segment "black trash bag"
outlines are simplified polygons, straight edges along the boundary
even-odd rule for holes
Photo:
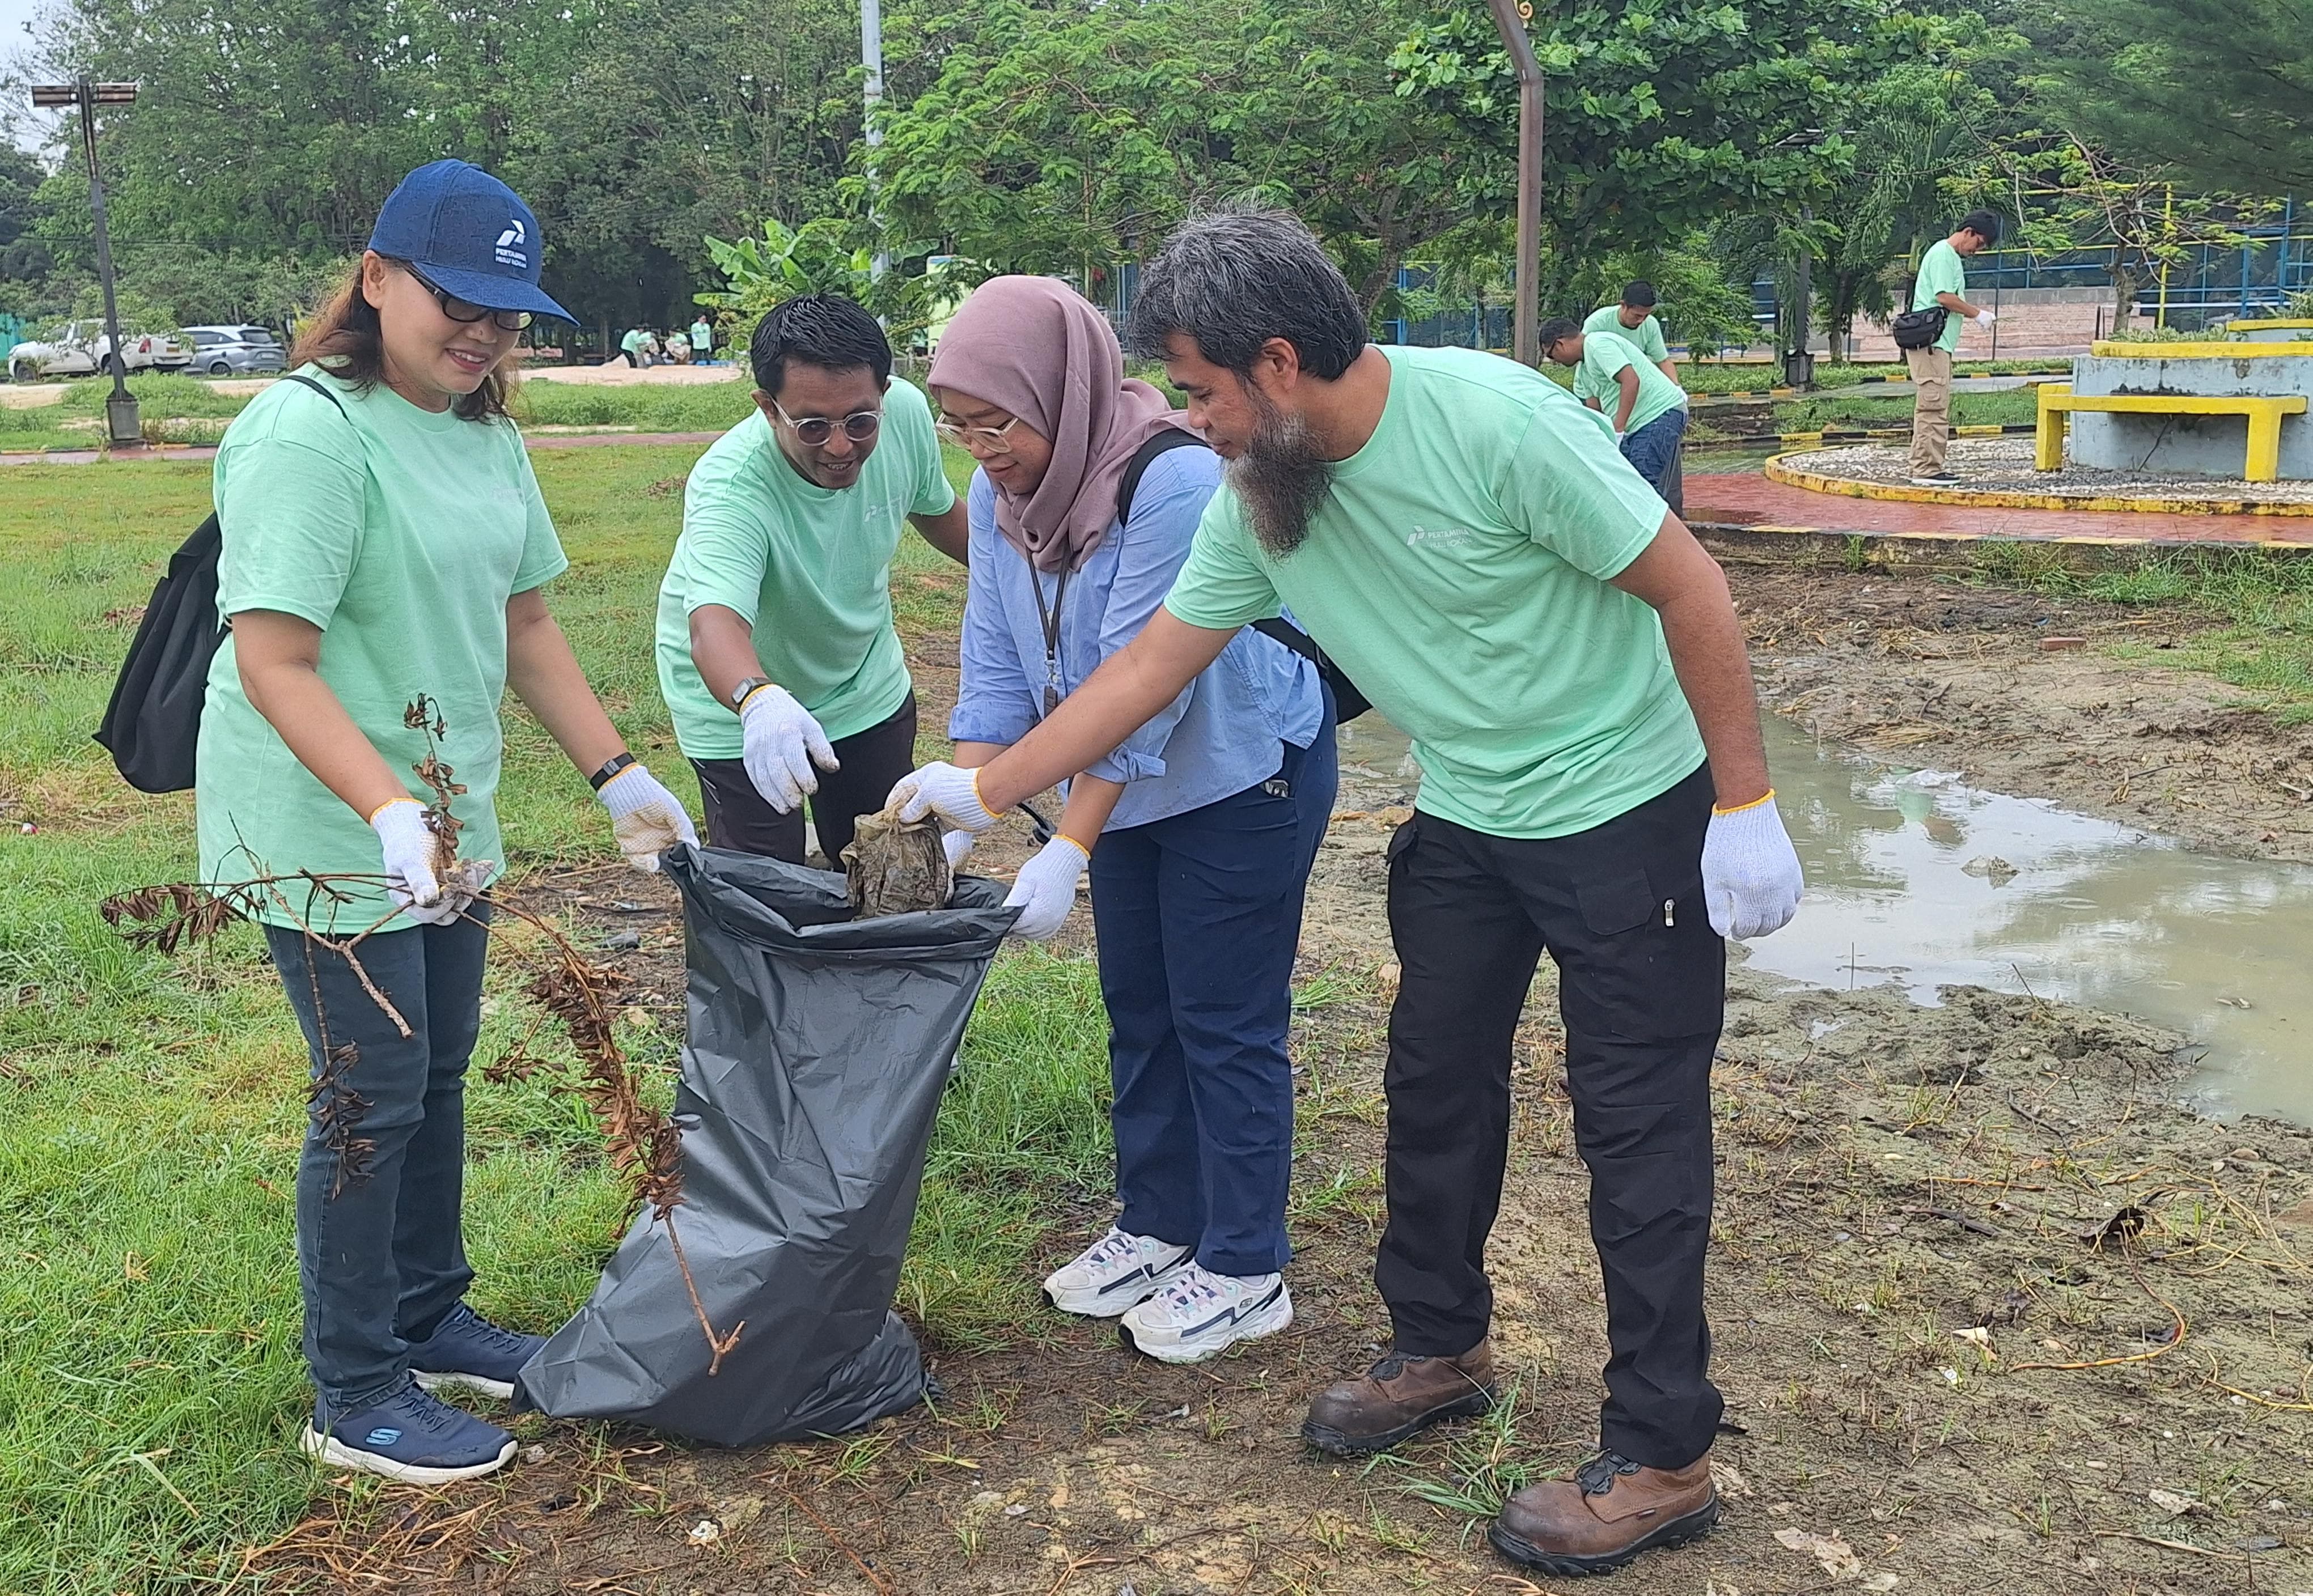
[[[685,899],[689,1027],[674,1111],[682,1132],[683,1199],[673,1217],[701,1302],[718,1334],[745,1327],[711,1376],[711,1350],[682,1283],[664,1225],[640,1214],[585,1306],[523,1369],[522,1396],[553,1416],[622,1419],[713,1444],[745,1446],[856,1429],[923,1399],[928,1381],[914,1337],[892,1309],[939,1100],[986,972],[1017,910],[1002,907],[1005,888],[981,878],[957,877],[947,908],[850,923],[844,876],[740,853],[676,847],[662,862]]]

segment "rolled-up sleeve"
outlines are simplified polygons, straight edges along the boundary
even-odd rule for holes
[[[1162,604],[1190,553],[1198,525],[1218,482],[1217,460],[1207,450],[1175,449],[1151,461],[1133,496],[1131,521],[1112,533],[1119,541],[1116,570],[1100,629],[1100,658],[1104,662],[1137,636]],[[1193,682],[1104,759],[1087,767],[1087,775],[1122,783],[1162,776],[1167,768],[1162,753],[1197,689]]]
[[[1025,734],[1036,722],[1034,693],[1008,624],[998,589],[1001,579],[1015,575],[1024,561],[1004,544],[994,524],[994,493],[984,474],[975,473],[967,504],[970,536],[967,595],[960,643],[960,678],[957,701],[947,727],[952,741],[1011,744]]]

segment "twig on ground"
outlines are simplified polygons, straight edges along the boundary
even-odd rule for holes
[[[840,1534],[790,1486],[781,1481],[780,1489],[820,1530],[829,1542],[843,1554],[883,1596],[893,1596],[893,1587],[845,1541]]]

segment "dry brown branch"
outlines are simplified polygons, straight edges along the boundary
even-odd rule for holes
[[[816,1526],[830,1543],[842,1552],[883,1596],[893,1596],[893,1587],[846,1542],[828,1522],[814,1511],[800,1494],[782,1481],[779,1487],[788,1498]]]

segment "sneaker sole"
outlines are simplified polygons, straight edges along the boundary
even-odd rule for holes
[[[1109,1295],[1092,1289],[1073,1293],[1055,1289],[1048,1277],[1042,1289],[1048,1302],[1060,1311],[1097,1320],[1116,1320],[1167,1287],[1181,1274],[1191,1259],[1185,1257],[1183,1261],[1138,1283],[1139,1293],[1126,1299],[1121,1292]]]
[[[469,1390],[499,1399],[511,1399],[514,1390],[513,1382],[495,1380],[478,1374],[458,1372],[412,1372],[416,1383],[429,1393],[448,1390]]]
[[[1355,1436],[1333,1427],[1305,1421],[1301,1433],[1305,1443],[1321,1451],[1338,1456],[1363,1456],[1386,1451],[1426,1428],[1456,1418],[1478,1416],[1489,1411],[1496,1399],[1491,1389],[1482,1388],[1434,1408],[1391,1430],[1369,1435]]]
[[[1488,1540],[1500,1555],[1519,1565],[1566,1578],[1606,1574],[1621,1569],[1647,1551],[1678,1547],[1700,1539],[1714,1528],[1719,1516],[1719,1504],[1715,1498],[1703,1507],[1666,1523],[1616,1552],[1589,1555],[1548,1553],[1496,1522],[1489,1528]]]
[[[309,1425],[301,1438],[301,1451],[327,1466],[353,1469],[413,1485],[441,1485],[487,1476],[504,1467],[514,1456],[517,1444],[511,1436],[494,1460],[461,1467],[433,1467],[402,1463],[383,1455],[365,1451],[341,1443],[336,1436],[318,1434]]]
[[[1279,1333],[1292,1324],[1293,1314],[1289,1296],[1282,1298],[1275,1310],[1237,1327],[1229,1337],[1217,1345],[1168,1345],[1143,1346],[1135,1338],[1129,1324],[1119,1322],[1120,1340],[1129,1348],[1160,1362],[1177,1365],[1201,1363],[1218,1356],[1231,1346]]]

